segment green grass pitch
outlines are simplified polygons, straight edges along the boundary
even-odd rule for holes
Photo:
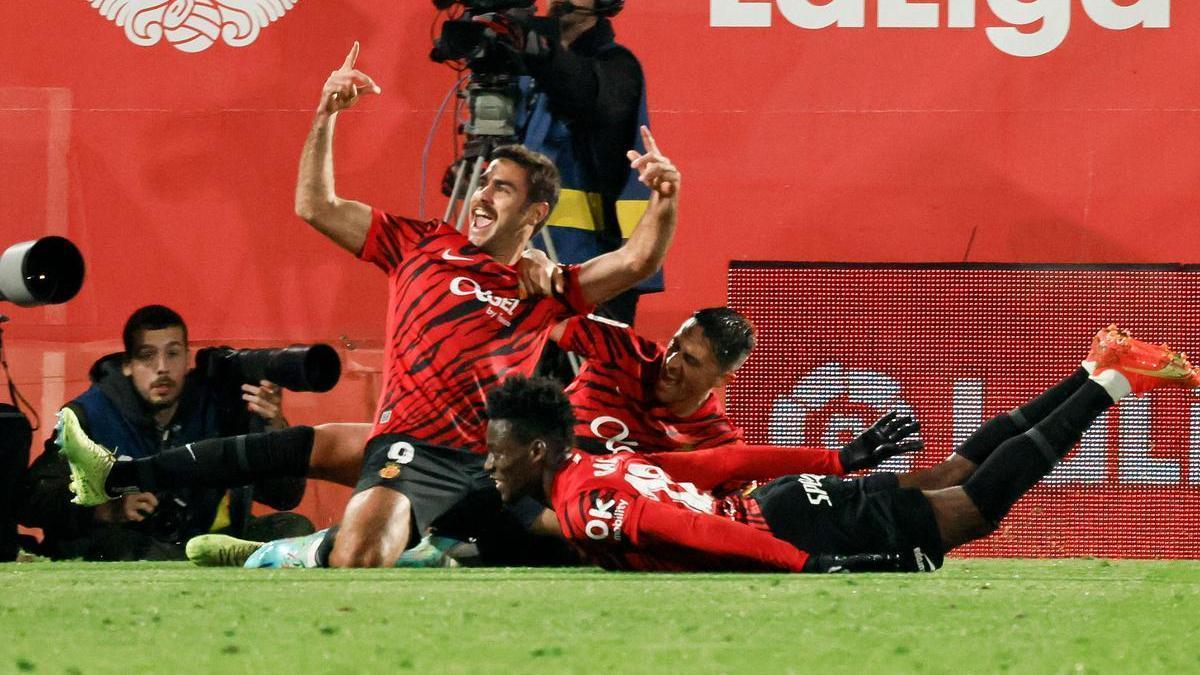
[[[951,559],[941,571],[928,575],[876,575],[618,574],[589,569],[341,570],[281,570],[201,569],[182,563],[33,563],[0,565],[0,673],[243,673],[372,672],[785,673],[1039,673],[1200,672],[1200,561],[974,560]]]

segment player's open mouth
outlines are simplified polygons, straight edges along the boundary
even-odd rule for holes
[[[495,221],[494,213],[492,214],[483,209],[476,208],[473,212],[472,224],[471,225],[472,229],[485,229],[493,225]]]

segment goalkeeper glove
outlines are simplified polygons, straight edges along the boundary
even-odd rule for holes
[[[839,451],[839,457],[845,473],[873,467],[889,458],[904,453],[921,450],[924,442],[918,438],[908,438],[920,431],[920,424],[908,416],[901,416],[894,410],[884,415],[869,428]]]

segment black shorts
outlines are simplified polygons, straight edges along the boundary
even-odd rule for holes
[[[943,564],[942,543],[931,506],[920,490],[914,488],[880,487],[881,482],[870,477],[846,480],[833,476],[802,474],[781,477],[757,489],[748,496],[758,504],[767,525],[775,536],[813,554],[898,553],[904,557],[905,568],[911,571],[933,571]]]
[[[532,536],[528,531],[528,524],[544,507],[528,499],[512,505],[504,505],[494,482],[483,469],[485,456],[426,443],[402,434],[388,434],[371,439],[366,448],[363,469],[356,487],[356,493],[380,485],[404,494],[411,502],[414,525],[412,544],[429,529],[443,535],[477,542],[483,564],[533,566],[578,564],[578,558],[564,541],[556,538]]]
[[[481,509],[499,509],[499,498],[493,481],[483,470],[485,456],[474,453],[430,444],[402,434],[385,434],[372,439],[366,446],[362,472],[355,489],[356,493],[378,486],[384,486],[404,494],[411,503],[416,536],[420,536],[436,519],[460,502],[467,500],[478,504]]]

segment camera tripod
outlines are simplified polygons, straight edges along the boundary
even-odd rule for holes
[[[454,228],[462,233],[467,222],[470,209],[470,197],[479,186],[484,169],[493,151],[500,146],[519,142],[515,129],[516,108],[520,93],[515,77],[503,75],[473,75],[466,89],[465,96],[471,119],[463,128],[466,139],[461,156],[451,165],[454,177],[443,219],[448,224],[454,215]],[[554,263],[559,261],[547,228],[543,228],[541,234],[546,253]]]
[[[472,75],[465,94],[471,120],[462,128],[467,139],[460,157],[451,165],[454,177],[443,219],[448,224],[458,208],[453,227],[463,233],[470,209],[470,197],[479,186],[483,171],[493,151],[502,145],[518,143],[515,124],[517,103],[520,98],[520,90],[514,77],[503,75]],[[548,227],[543,227],[540,234],[546,254],[556,265],[559,261]],[[582,360],[574,353],[566,352],[573,373],[577,374],[582,366]]]

